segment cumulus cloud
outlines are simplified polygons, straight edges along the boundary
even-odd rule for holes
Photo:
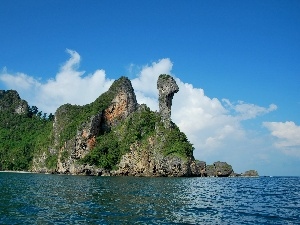
[[[276,138],[275,144],[274,142],[275,147],[276,147],[285,153],[289,155],[292,155],[300,157],[300,126],[297,126],[294,122],[290,121],[286,121],[288,122],[264,122],[263,125],[265,127],[272,133],[270,134]]]
[[[235,105],[232,103],[227,99],[222,99],[225,105],[228,109],[233,111],[236,115],[237,119],[242,120],[252,119],[257,117],[258,116],[266,114],[273,111],[277,109],[277,106],[274,104],[270,104],[268,108],[263,107],[253,104],[246,103],[242,101],[238,101]]]
[[[8,73],[6,68],[4,68],[0,76],[0,80],[5,83],[12,89],[26,91],[31,91],[29,90],[33,87],[37,87],[40,85],[38,81],[32,77],[29,76],[23,73],[17,73],[14,75]]]
[[[81,58],[78,52],[67,49],[67,53],[70,53],[70,59],[62,65],[59,71],[54,78],[49,80],[44,83],[30,76],[23,73],[9,74],[5,69],[0,75],[0,80],[6,84],[6,86],[12,89],[18,90],[22,98],[28,99],[31,105],[36,105],[42,111],[50,113],[50,112],[54,113],[57,108],[61,105],[67,103],[83,105],[94,101],[98,96],[109,88],[113,81],[106,78],[105,70],[98,70],[91,74],[85,75],[85,71],[78,71]]]

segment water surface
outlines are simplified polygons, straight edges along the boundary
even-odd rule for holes
[[[248,178],[151,178],[129,177],[100,177],[57,175],[9,173],[0,173],[0,224],[299,224],[300,218],[300,177],[270,177]]]

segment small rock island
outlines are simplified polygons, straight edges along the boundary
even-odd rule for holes
[[[225,162],[216,162],[212,165],[208,165],[203,161],[196,160],[193,155],[194,148],[185,135],[171,119],[171,109],[173,96],[178,92],[179,88],[174,78],[169,75],[163,74],[158,77],[157,86],[159,94],[159,112],[153,112],[144,104],[138,105],[135,93],[130,80],[125,77],[121,77],[113,83],[109,90],[101,95],[92,103],[82,106],[67,104],[60,106],[54,115],[50,114],[48,118],[34,106],[30,107],[27,102],[21,99],[16,91],[0,91],[0,109],[2,132],[5,136],[0,146],[0,170],[25,170],[40,173],[48,173],[107,176],[145,176],[164,177],[171,176],[175,177],[190,176],[204,177],[209,176],[223,177],[234,176],[258,176],[257,172],[253,170],[240,174],[235,173],[230,165]],[[17,134],[13,134],[12,127],[17,128]],[[18,144],[12,142],[19,140]]]

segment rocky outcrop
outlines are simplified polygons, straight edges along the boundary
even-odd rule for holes
[[[13,90],[7,90],[9,91],[1,90],[0,91],[0,112],[3,111],[7,111],[12,113],[23,114],[27,113],[29,108],[28,103],[24,100],[21,99],[17,91]]]
[[[77,162],[91,151],[96,146],[96,137],[105,132],[109,132],[111,128],[117,125],[121,121],[127,118],[131,114],[137,110],[138,106],[133,88],[129,79],[125,77],[122,77],[114,83],[107,93],[113,95],[110,104],[104,109],[99,111],[98,114],[92,116],[88,121],[83,123],[78,129],[75,137],[65,142],[63,147],[60,148],[58,156],[58,160],[56,172],[61,173],[81,174],[98,175],[108,174],[106,170],[89,165],[83,165]],[[54,125],[56,145],[59,145],[60,134],[64,124],[68,120],[67,116],[64,107],[58,109],[55,115],[55,121]]]
[[[231,176],[234,172],[231,165],[230,165],[225,162],[216,161],[213,165],[207,165],[206,168],[206,175],[209,177],[226,177]]]
[[[192,176],[198,176],[203,177],[207,176],[206,167],[206,162],[202,161],[194,160],[193,159],[190,165],[191,175]]]
[[[257,171],[255,170],[249,170],[241,174],[241,176],[246,177],[258,177],[259,175]]]
[[[179,91],[179,87],[177,85],[175,80],[170,75],[166,75],[164,74],[159,76],[157,83],[157,88],[159,92],[159,111],[160,113],[166,129],[171,127],[171,110],[173,95]]]
[[[81,127],[77,132],[74,143],[74,147],[71,151],[71,158],[74,159],[80,159],[84,157],[87,153],[95,147],[96,143],[96,138],[99,134],[101,131],[101,121],[102,113],[100,113],[96,115],[91,117],[90,121],[86,123],[83,123]]]
[[[48,172],[65,174],[111,176],[143,176],[176,177],[191,176],[226,177],[235,175],[230,164],[223,162],[216,162],[212,165],[208,165],[203,161],[195,160],[192,153],[194,149],[185,136],[171,120],[171,109],[173,96],[179,89],[174,79],[168,75],[160,75],[157,82],[157,86],[159,93],[159,113],[153,112],[145,105],[138,105],[135,94],[129,79],[124,77],[114,82],[110,89],[94,102],[86,106],[75,106],[68,104],[59,107],[55,114],[53,126],[53,145],[48,148],[48,152],[45,151],[34,157],[32,171],[37,172]],[[96,156],[96,161],[85,161],[85,156],[89,157],[93,150],[102,157],[111,146],[113,146],[113,151],[119,151],[118,147],[122,146],[122,153],[118,157],[118,164],[107,168],[115,168],[110,170],[97,167],[100,157]],[[102,140],[109,142],[108,146],[104,145],[98,145],[103,147],[97,149],[97,141],[101,143],[101,137],[108,137],[104,134],[115,134],[110,136],[117,145],[112,145],[108,138]],[[254,171],[248,171],[243,175],[248,176],[255,175]],[[54,167],[49,168],[50,160],[56,160]],[[66,127],[75,120],[81,122],[66,128]],[[68,132],[72,132],[71,128],[78,131],[70,136]],[[126,147],[119,143],[126,143]],[[136,138],[132,141],[132,135]]]
[[[91,165],[78,163],[78,161],[90,152],[97,143],[96,138],[104,132],[108,132],[134,113],[143,114],[147,107],[144,105],[138,107],[134,91],[128,78],[121,78],[113,84],[111,88],[118,91],[108,90],[114,93],[111,103],[103,110],[96,115],[91,117],[89,121],[82,124],[78,130],[75,137],[65,142],[58,152],[58,160],[56,172],[60,173],[83,174],[89,175],[142,176],[204,176],[205,163],[193,160],[193,157],[188,158],[180,157],[173,155],[164,155],[161,150],[163,138],[157,138],[164,135],[159,128],[154,135],[149,137],[146,144],[138,142],[130,145],[130,152],[123,155],[116,169],[112,171],[108,171]],[[179,90],[173,78],[167,75],[161,75],[158,81],[158,86],[160,93],[160,106],[161,110],[160,115],[162,121],[165,127],[170,128],[171,118],[171,107],[173,95]],[[55,133],[55,143],[59,146],[60,133],[64,124],[68,122],[68,107],[72,107],[70,104],[59,108],[55,115],[54,129]]]
[[[81,159],[91,151],[95,147],[96,143],[96,138],[101,131],[101,122],[102,112],[96,115],[91,117],[90,121],[83,123],[77,131],[76,137],[66,142],[64,146],[60,148],[58,156],[58,160],[56,172],[60,173],[83,174],[92,174],[92,172],[98,175],[98,170],[88,165],[82,165],[76,162]]]
[[[103,118],[102,129],[107,131],[108,130],[113,126],[117,125],[119,121],[121,121],[128,117],[129,115],[137,110],[138,106],[135,93],[130,80],[127,78],[123,77],[119,79],[119,81],[118,90],[114,98],[108,108],[105,109],[103,113]]]
[[[177,177],[188,176],[192,176],[190,166],[192,160],[185,160],[179,157],[173,156],[164,156],[159,150],[156,141],[154,137],[150,137],[147,144],[142,146],[137,143],[131,146],[131,151],[128,153],[122,156],[120,163],[117,165],[118,169],[112,172],[113,175],[120,176],[157,176],[162,177],[173,176]]]
[[[114,82],[108,91],[97,98],[93,103],[83,106],[66,104],[58,108],[53,121],[42,118],[36,107],[29,108],[27,102],[21,99],[18,93],[12,90],[8,91],[0,90],[0,112],[7,118],[11,116],[20,118],[18,114],[25,114],[22,118],[36,119],[40,122],[43,121],[41,127],[45,128],[37,131],[42,135],[31,138],[29,142],[38,140],[37,144],[27,145],[32,148],[30,154],[34,154],[33,160],[27,163],[31,166],[31,172],[111,176],[171,176],[175,177],[190,176],[226,177],[231,176],[255,177],[259,174],[253,169],[241,174],[235,174],[230,164],[223,162],[216,162],[212,165],[208,165],[203,161],[195,160],[193,156],[193,147],[187,138],[171,120],[171,109],[173,96],[179,89],[174,79],[168,75],[160,75],[157,82],[157,86],[159,93],[159,112],[153,112],[145,105],[138,105],[132,85],[128,78],[122,77]],[[49,126],[53,122],[53,129]]]
[[[138,106],[133,88],[129,79],[123,77],[116,81],[104,95],[104,99],[109,99],[109,104],[90,117],[78,127],[75,135],[66,140],[62,135],[66,135],[65,127],[74,120],[77,120],[76,115],[86,110],[85,106],[74,106],[67,104],[59,107],[55,114],[53,127],[54,145],[48,153],[43,152],[39,157],[34,159],[33,171],[40,172],[50,172],[66,174],[98,175],[105,176],[109,175],[118,176],[174,176],[178,177],[187,176],[207,176],[206,167],[205,162],[194,160],[192,153],[187,155],[174,154],[180,147],[182,152],[190,152],[186,148],[192,148],[190,143],[186,139],[184,134],[177,133],[175,137],[182,136],[180,140],[172,140],[167,138],[174,130],[176,125],[171,125],[171,108],[173,95],[179,90],[175,81],[170,75],[161,75],[158,80],[157,85],[159,92],[159,104],[160,112],[159,114],[152,112],[153,118],[157,118],[155,124],[152,128],[154,133],[145,140],[132,143],[129,147],[129,152],[123,154],[119,162],[115,167],[116,169],[109,171],[87,163],[80,163],[80,160],[90,153],[97,144],[97,138],[106,132],[116,132],[117,136],[121,141],[127,129],[132,129],[133,124],[138,124],[142,123],[147,126],[142,115],[149,115],[150,109],[145,105]],[[57,155],[57,161],[56,168],[47,169],[47,157]],[[119,130],[114,129],[123,121],[128,121],[126,127]],[[170,142],[177,141],[177,147],[171,151],[167,149],[170,144]],[[139,127],[137,131],[132,135],[144,135],[142,130],[146,128]],[[96,101],[89,106],[88,110],[96,105],[106,105],[102,102]],[[223,175],[222,171],[219,175]]]

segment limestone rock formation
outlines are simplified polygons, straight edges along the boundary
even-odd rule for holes
[[[17,91],[13,90],[7,90],[9,91],[1,90],[0,91],[0,111],[9,111],[13,113],[22,114],[28,113],[27,112],[29,107],[27,102],[26,101],[21,99]]]
[[[259,175],[257,171],[255,170],[249,170],[241,174],[241,176],[246,177],[258,177]]]
[[[174,123],[171,127],[171,108],[173,95],[179,90],[175,81],[170,75],[161,75],[158,80],[157,85],[160,94],[159,99],[160,113],[153,112],[145,105],[138,106],[135,94],[129,79],[124,77],[114,82],[110,89],[94,102],[86,106],[75,106],[68,104],[59,107],[55,114],[53,126],[53,146],[50,146],[48,153],[43,152],[39,157],[35,157],[33,161],[33,171],[38,172],[47,172],[69,174],[98,175],[105,176],[109,175],[120,176],[205,176],[205,172],[206,166],[205,162],[195,161],[192,153],[193,147],[188,141],[186,137]],[[116,135],[112,137],[119,139],[114,141],[127,142],[132,138],[136,138],[134,142],[127,144],[129,149],[124,152],[114,170],[108,170],[89,163],[83,163],[79,161],[83,159],[97,147],[97,137],[101,138],[106,133],[110,133],[111,131]],[[57,157],[56,169],[47,167],[47,159],[49,162],[49,157]],[[89,113],[94,110],[84,121],[76,125],[73,121],[80,120],[85,111]],[[68,134],[75,128],[75,124],[78,131],[72,135]],[[98,150],[100,155],[102,150]],[[122,151],[118,149],[115,151]]]
[[[206,168],[206,173],[208,177],[226,177],[231,176],[234,172],[231,165],[230,165],[225,162],[216,161],[213,165],[207,165]]]
[[[164,74],[159,76],[157,83],[157,87],[159,92],[159,111],[160,113],[165,126],[165,128],[170,128],[171,124],[171,110],[173,95],[179,91],[179,87],[178,87],[174,78],[169,75]]]
[[[72,139],[65,143],[65,145],[59,150],[57,167],[56,171],[59,173],[83,174],[88,174],[92,173],[87,171],[93,171],[93,167],[87,166],[83,166],[75,162],[82,158],[91,151],[94,147],[96,143],[96,137],[101,131],[101,119],[102,113],[100,113],[91,117],[90,121],[83,123],[77,131],[76,137]],[[98,173],[98,170],[93,172]]]
[[[118,169],[114,171],[112,171],[112,175],[121,176],[161,176],[165,177],[170,176],[174,177],[191,176],[191,172],[190,168],[191,160],[185,160],[179,157],[173,156],[164,156],[159,150],[155,138],[149,137],[147,145],[142,146],[137,143],[131,146],[131,151],[123,156],[122,157],[119,164],[117,165]]]
[[[101,123],[101,119],[102,113],[100,113],[96,115],[91,117],[90,121],[86,123],[83,123],[81,127],[77,132],[75,139],[75,144],[73,149],[70,150],[72,150],[71,154],[71,158],[75,159],[79,159],[82,158],[95,146],[96,142],[96,136],[98,136],[101,131],[101,126],[100,128]]]
[[[103,113],[103,120],[102,129],[107,130],[109,130],[111,127],[116,125],[119,121],[123,120],[129,116],[129,115],[137,110],[138,106],[135,93],[130,80],[127,78],[123,77],[119,79],[120,86],[119,84],[118,89],[118,90],[114,98],[108,108],[105,109]]]
[[[164,156],[155,145],[155,140],[150,138],[146,150],[143,145],[143,147],[136,145],[131,147],[131,151],[128,153],[122,156],[120,163],[117,165],[118,169],[114,171],[112,171],[112,175],[119,176],[148,176],[179,177],[188,176],[203,177],[207,176],[206,171],[206,163],[202,161],[195,160],[191,158],[185,159],[172,155]]]
[[[133,88],[129,79],[125,77],[121,77],[119,80],[115,81],[107,93],[110,93],[112,99],[107,107],[103,110],[98,111],[97,115],[92,115],[90,119],[79,127],[75,137],[65,142],[64,146],[59,151],[57,167],[57,172],[60,173],[83,174],[97,175],[98,174],[105,174],[103,169],[98,169],[88,165],[82,165],[76,162],[81,159],[91,151],[96,144],[96,138],[100,133],[109,132],[111,128],[117,125],[121,121],[127,118],[131,113],[135,112],[138,106]],[[66,120],[66,117],[62,115],[64,110],[63,107],[58,109],[55,115],[55,121],[54,126],[56,143],[59,143],[59,135],[61,128],[60,128],[64,122],[59,120]]]
[[[193,160],[190,165],[191,172],[191,176],[198,176],[203,177],[207,176],[206,167],[206,162],[203,161]]]
[[[69,174],[112,176],[212,176],[220,177],[237,176],[258,176],[257,171],[251,170],[241,174],[235,174],[231,166],[224,162],[216,162],[212,165],[208,165],[203,161],[195,160],[193,154],[194,148],[185,135],[171,120],[171,109],[173,96],[179,89],[174,79],[168,75],[160,75],[157,82],[157,86],[159,93],[159,113],[151,111],[146,105],[138,105],[132,85],[128,78],[122,77],[114,82],[110,88],[93,102],[83,106],[65,104],[58,108],[53,119],[42,118],[39,114],[35,114],[37,107],[29,108],[27,102],[21,99],[16,91],[6,91],[0,90],[0,111],[5,119],[12,117],[26,122],[26,129],[29,122],[33,123],[33,128],[37,127],[33,119],[39,122],[41,128],[36,131],[39,135],[30,136],[23,147],[27,151],[18,151],[21,159],[24,153],[34,157],[28,159],[27,169],[33,172]],[[0,149],[3,153],[11,149]],[[4,168],[0,163],[0,169]],[[21,116],[17,114],[25,114]]]

